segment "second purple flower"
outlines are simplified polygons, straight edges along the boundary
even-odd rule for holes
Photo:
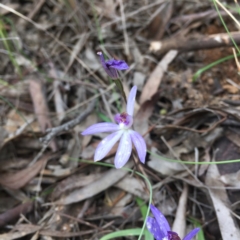
[[[158,210],[155,206],[151,205],[151,211],[154,217],[148,217],[147,222],[147,227],[150,232],[154,237],[157,240],[181,240],[181,239],[178,235],[178,234],[172,231],[171,230],[168,222],[164,215]],[[200,228],[195,228],[184,237],[183,240],[190,240],[199,232]]]
[[[114,145],[120,140],[119,144],[118,149],[115,156],[114,163],[116,168],[120,168],[124,166],[129,159],[132,151],[132,142],[135,147],[139,158],[142,163],[145,163],[146,153],[146,144],[142,136],[136,131],[132,130],[134,107],[135,100],[137,89],[135,85],[131,90],[128,98],[127,105],[126,113],[119,113],[115,115],[115,119],[116,123],[98,123],[91,126],[82,132],[82,135],[87,135],[99,133],[104,132],[113,132],[102,140],[96,149],[94,157],[94,161],[98,161],[103,159],[109,152]]]
[[[101,63],[107,74],[113,79],[118,79],[118,75],[117,70],[127,70],[129,67],[125,61],[121,60],[117,60],[113,59],[109,60],[105,60],[102,52],[101,52],[96,53],[100,56]]]

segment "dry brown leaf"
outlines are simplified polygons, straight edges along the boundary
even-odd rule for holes
[[[7,234],[4,234],[0,235],[0,239],[3,240],[10,240],[22,237],[35,232],[39,230],[39,234],[45,236],[50,236],[64,239],[72,237],[78,237],[87,234],[91,234],[93,230],[89,230],[77,232],[72,232],[56,231],[46,228],[47,229],[43,229],[43,227],[30,224],[17,224],[19,225],[15,226],[14,230],[18,230],[18,232],[13,233],[11,232]],[[13,238],[9,238],[10,235]]]
[[[56,79],[53,83],[54,93],[54,98],[55,108],[59,122],[60,122],[64,119],[65,115],[65,108],[64,110],[65,104],[63,100],[63,97],[60,90],[61,82],[57,80]]]
[[[23,80],[25,81],[20,81],[13,85],[6,85],[8,86],[7,88],[4,84],[0,84],[0,87],[1,95],[6,96],[11,98],[15,98],[19,99],[19,97],[24,97],[29,96],[28,91],[29,81],[27,80]]]
[[[173,162],[166,161],[164,160],[165,159],[161,160],[161,155],[157,156],[153,155],[150,156],[151,159],[152,160],[147,163],[149,167],[165,176],[171,176],[175,174],[184,170],[186,170],[185,169],[183,165],[184,164]],[[157,152],[156,148],[152,148],[151,151],[152,152],[157,154]]]
[[[18,225],[14,228],[16,229],[20,228],[20,230],[3,234],[0,234],[0,239],[3,240],[11,240],[21,238],[25,236],[35,232],[41,229],[41,226],[36,226],[28,224],[21,224],[23,225]]]
[[[113,185],[121,179],[127,174],[127,171],[126,171],[119,169],[111,169],[102,177],[96,181],[80,189],[78,189],[72,192],[66,196],[60,199],[57,203],[59,204],[63,204],[65,205],[81,201],[91,197],[103,191]],[[128,168],[132,167],[133,163],[129,162],[124,168]]]
[[[0,227],[2,227],[9,223],[10,222],[16,219],[21,214],[25,214],[31,211],[33,203],[33,201],[29,202],[26,202],[15,207],[11,209],[6,211],[6,212],[0,214]]]
[[[172,228],[173,231],[178,233],[181,238],[182,238],[185,236],[186,222],[187,203],[188,193],[188,185],[185,183],[179,200],[176,214],[174,222]]]
[[[149,24],[149,25],[145,26],[147,27],[147,32],[148,34],[147,39],[151,39],[160,40],[162,37],[166,29],[166,26],[170,19],[172,15],[173,11],[173,2],[167,2],[159,6],[152,15],[154,17]]]
[[[144,133],[145,135],[148,130],[149,126],[148,122],[150,117],[151,116],[154,109],[154,107],[159,96],[160,95],[156,94],[151,98],[153,99],[144,102],[139,109],[135,117],[134,118],[134,129],[138,132],[143,135]]]
[[[39,231],[39,234],[43,236],[50,236],[52,237],[63,238],[78,237],[84,235],[93,233],[92,232],[92,230],[83,231],[79,232],[70,232],[56,231],[48,229],[44,230],[46,229],[40,230],[43,228],[40,226],[38,226],[30,224],[20,224],[14,227],[15,232],[11,232],[4,234],[0,234],[0,239],[3,240],[11,240],[21,238],[28,235],[36,232]]]
[[[47,128],[51,128],[52,126],[52,125],[48,117],[49,112],[48,109],[46,102],[46,99],[43,93],[42,84],[40,81],[30,80],[29,83],[29,89],[32,99],[34,105],[34,109],[37,116],[40,127],[42,132],[45,132]]]
[[[228,84],[226,84],[222,86],[223,88],[224,89],[230,93],[233,94],[235,94],[239,92],[239,89],[235,86]]]
[[[144,199],[148,200],[149,198],[149,197],[146,193],[146,188],[145,190],[143,182],[138,179],[134,178],[135,177],[126,176],[125,178],[120,181],[116,184],[114,186],[121,189],[125,191],[141,198]]]
[[[77,56],[80,52],[84,46],[89,36],[89,34],[83,33],[79,38],[72,51],[70,57],[69,62],[65,70],[65,72],[68,72],[69,69],[73,63]]]
[[[154,70],[149,77],[143,89],[142,93],[140,97],[140,102],[141,104],[148,100],[150,100],[155,93],[157,92],[159,87],[161,83],[162,78],[164,74],[167,70],[168,66],[174,59],[177,56],[178,52],[179,51],[174,50],[170,50],[162,59],[155,68]]]
[[[53,194],[52,192],[52,197],[54,200],[60,197],[63,193],[72,191],[74,189],[88,185],[95,181],[96,181],[101,177],[104,175],[100,173],[95,173],[90,175],[76,174],[72,175],[67,178],[63,180],[59,183],[57,185],[54,189]]]
[[[110,214],[112,215],[110,216],[122,216],[127,214],[127,215],[129,214],[129,210],[128,213],[126,213],[126,205],[130,203],[133,199],[133,198],[132,194],[127,194],[121,198],[114,206],[111,210]]]
[[[238,188],[240,188],[240,170],[235,173],[231,173],[223,175],[220,178],[220,180],[226,185]]]
[[[101,15],[107,18],[111,18],[109,19],[115,18],[116,14],[116,10],[115,10],[118,4],[119,3],[113,0],[105,0],[103,1],[97,1],[94,6],[97,12]]]
[[[84,130],[88,127],[96,123],[97,123],[97,117],[96,113],[92,113],[81,123],[82,124],[76,127],[78,127],[78,131],[80,132]],[[90,135],[85,135],[87,136],[82,136],[82,147],[85,148],[89,143],[92,138],[92,136]]]
[[[223,240],[236,239],[240,239],[240,234],[239,230],[236,226],[233,219],[230,208],[229,200],[223,183],[219,180],[220,176],[218,169],[216,165],[210,165],[206,176],[206,181],[205,179],[206,184],[209,188],[209,192],[214,206],[218,221],[222,237]]]
[[[142,90],[146,76],[146,75],[142,73],[139,71],[135,71],[133,77],[133,84],[137,86],[138,90]]]
[[[39,132],[39,128],[38,125],[33,122],[34,116],[31,114],[24,114],[24,116],[20,115],[20,113],[14,109],[12,110],[11,110],[7,116],[7,121],[4,127],[9,134],[17,136],[19,134],[16,134],[19,129],[23,127],[25,124],[27,128],[30,124],[29,130],[36,132]]]
[[[29,89],[32,99],[34,107],[34,110],[36,115],[42,132],[45,133],[46,129],[51,128],[53,127],[49,118],[49,112],[45,97],[43,93],[43,89],[41,81],[31,80],[29,82]],[[57,146],[55,140],[52,140],[50,143],[51,148],[54,153],[57,149]]]
[[[11,110],[7,116],[7,121],[4,127],[5,130],[7,131],[8,135],[4,140],[3,143],[3,145],[5,145],[12,140],[18,138],[16,137],[20,137],[26,130],[27,129],[32,132],[39,132],[39,127],[36,121],[34,121],[34,117],[32,114],[28,114],[20,115],[19,112],[14,109],[15,110]]]
[[[0,180],[0,184],[6,187],[13,189],[18,189],[24,186],[33,178],[38,174],[45,165],[45,164],[50,157],[53,157],[48,155],[41,158],[41,159],[31,166],[27,168],[17,172],[11,173],[2,174]]]

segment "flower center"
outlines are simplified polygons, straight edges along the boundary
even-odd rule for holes
[[[168,240],[181,240],[177,233],[170,231],[168,231]]]
[[[123,127],[124,128],[129,128],[131,127],[133,123],[133,119],[132,116],[131,116],[126,113],[124,113],[118,114],[120,113],[116,114],[114,118],[116,123]]]

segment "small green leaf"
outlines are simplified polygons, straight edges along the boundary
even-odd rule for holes
[[[107,122],[112,122],[110,118],[107,117],[107,116],[100,112],[97,112],[97,115],[102,121]]]
[[[106,235],[101,238],[100,239],[100,240],[104,240],[115,239],[120,237],[135,236],[139,236],[141,234],[141,230],[143,229],[139,228],[135,228],[133,229],[122,230],[115,232],[111,233]],[[151,240],[154,238],[146,238],[146,235],[148,231],[146,230],[144,230],[145,239],[147,240]]]

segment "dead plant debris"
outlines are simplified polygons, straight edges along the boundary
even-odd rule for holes
[[[0,140],[0,240],[25,239],[43,240],[66,239],[99,239],[109,233],[143,227],[143,219],[137,199],[141,198],[144,204],[152,201],[168,219],[173,230],[182,237],[197,225],[201,227],[206,240],[239,240],[240,163],[236,161],[226,162],[226,160],[240,159],[240,83],[236,55],[203,71],[193,83],[194,74],[209,64],[233,54],[233,38],[238,46],[240,39],[239,26],[233,19],[239,13],[234,1],[226,1],[227,13],[220,4],[219,11],[231,34],[226,32],[212,1],[191,1],[105,0],[25,1],[3,0],[0,4]],[[82,136],[81,132],[94,123],[111,121],[116,113],[125,108],[125,103],[114,83],[109,80],[96,53],[102,51],[106,58],[126,61],[130,69],[119,73],[127,96],[133,84],[138,87],[135,109],[134,129],[144,137],[149,151],[144,165],[139,163],[133,153],[127,166],[131,171],[93,164],[93,158],[96,147],[106,134],[98,133],[92,136]],[[118,146],[114,146],[103,162],[112,163]],[[137,172],[148,178],[152,186],[154,196],[151,200],[149,186]],[[117,239],[139,239],[136,235]]]

